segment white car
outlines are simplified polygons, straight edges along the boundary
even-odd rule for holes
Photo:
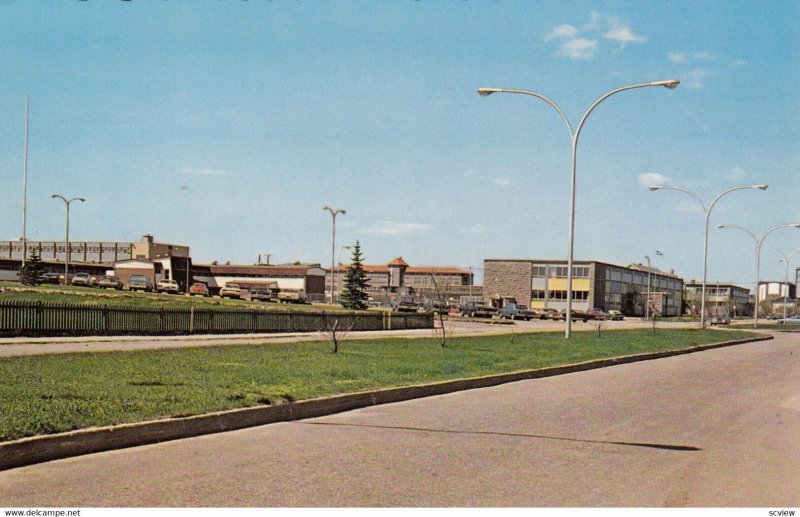
[[[224,298],[241,299],[244,293],[242,289],[236,284],[226,284],[226,285],[220,289],[219,293],[219,297]]]
[[[177,282],[173,280],[164,279],[157,282],[156,291],[160,293],[168,293],[179,294],[180,290],[179,286]]]

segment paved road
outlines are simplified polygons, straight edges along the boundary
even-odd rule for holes
[[[800,501],[800,343],[796,335],[777,335],[775,340],[549,378],[375,407],[305,421],[284,423],[41,464],[0,473],[0,501],[7,506],[67,507],[146,506],[580,506],[672,506],[797,507]]]
[[[304,333],[173,336],[126,336],[31,338],[27,337],[13,338],[0,338],[0,358],[5,357],[57,353],[71,353],[109,351],[124,351],[149,349],[272,343],[305,341],[325,338],[319,333],[308,332]],[[517,332],[533,332],[564,331],[564,322],[534,320],[529,322],[519,321],[514,322],[506,321],[493,324],[488,320],[475,320],[455,318],[445,323],[452,335],[458,336],[484,335]],[[429,329],[418,330],[376,331],[352,332],[347,339],[373,339],[377,337],[430,337],[434,332]],[[603,322],[603,326],[608,329],[626,329],[647,327],[650,323],[635,319],[628,319],[623,321]],[[697,327],[697,323],[675,322],[658,322],[659,327],[678,328]],[[596,329],[598,322],[576,322],[573,327],[575,331]]]

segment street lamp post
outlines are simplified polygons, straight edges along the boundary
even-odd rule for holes
[[[651,275],[652,269],[650,257],[646,255],[644,258],[647,260],[648,268],[648,276],[647,293],[647,297],[645,305],[645,319],[649,321],[649,312],[651,301]],[[656,256],[663,256],[662,252],[656,249]]]
[[[785,223],[787,224],[776,225],[765,232],[760,239],[749,230],[740,226],[728,224],[722,224],[718,225],[718,228],[731,228],[743,231],[751,237],[755,243],[756,259],[756,272],[755,295],[754,320],[754,329],[758,324],[758,310],[759,294],[760,272],[760,254],[762,245],[765,238],[774,231],[781,228],[790,227],[800,228],[800,223]]]
[[[704,241],[703,264],[703,277],[701,295],[701,328],[705,328],[706,324],[705,304],[706,300],[707,267],[708,245],[708,229],[711,212],[715,205],[721,198],[727,194],[737,190],[750,189],[755,189],[766,190],[769,186],[765,184],[759,184],[755,185],[744,185],[731,188],[720,193],[707,208],[699,196],[692,192],[681,188],[672,186],[654,185],[649,186],[650,191],[663,190],[672,190],[685,193],[693,197],[700,205],[704,213]]]
[[[599,104],[609,97],[620,92],[632,89],[654,86],[663,86],[670,89],[676,88],[681,81],[675,80],[665,80],[631,85],[622,87],[611,91],[598,98],[585,112],[574,130],[569,120],[558,105],[544,95],[531,91],[515,89],[480,88],[476,91],[482,96],[486,96],[496,93],[512,93],[529,95],[544,101],[557,111],[569,130],[572,144],[571,149],[571,184],[569,228],[569,241],[567,267],[567,301],[565,338],[569,339],[571,335],[572,319],[572,302],[573,288],[572,283],[574,250],[576,182],[577,149],[580,133],[588,117]]]
[[[343,209],[336,209],[326,206],[321,209],[329,211],[332,217],[332,253],[331,282],[331,286],[330,303],[333,304],[334,290],[335,255],[335,245],[336,223],[336,217],[340,214],[344,215],[347,212]]]
[[[338,254],[338,258],[336,262],[335,276],[335,280],[336,292],[338,293],[340,289],[339,285],[340,286],[338,278],[339,274],[339,267],[341,263],[341,254],[343,250],[348,249],[348,250],[352,249],[352,246],[346,245],[341,247]]]
[[[789,274],[789,267],[791,258],[800,251],[800,248],[796,249],[787,256],[783,251],[777,248],[773,248],[777,251],[784,257],[780,260],[785,263],[785,281],[784,286],[785,290],[784,293],[783,316],[784,321],[786,320],[787,316],[788,296],[789,290],[788,282]]]
[[[68,199],[61,195],[57,194],[53,194],[50,198],[58,198],[65,202],[66,210],[66,235],[65,237],[66,243],[64,286],[68,284],[68,272],[70,256],[71,253],[69,237],[70,213],[70,204],[74,201],[86,202],[84,198],[77,197]]]

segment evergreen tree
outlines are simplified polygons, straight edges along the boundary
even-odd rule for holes
[[[34,248],[30,252],[28,259],[25,264],[21,269],[21,280],[24,285],[39,285],[41,282],[41,277],[44,269],[40,254],[38,249]]]
[[[359,242],[357,241],[353,248],[353,252],[350,265],[345,276],[345,281],[344,292],[342,296],[342,304],[344,308],[355,310],[365,310],[368,306],[367,302],[368,296],[366,290],[368,287],[367,277],[362,264],[363,258],[361,251]]]

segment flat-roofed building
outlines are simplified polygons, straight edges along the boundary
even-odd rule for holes
[[[276,283],[279,290],[290,291],[305,291],[309,301],[323,301],[325,290],[325,271],[317,264],[301,264],[266,265],[197,264],[192,265],[192,273],[193,281],[205,283],[213,293],[217,291],[228,284],[235,284],[245,289],[252,290],[259,288],[274,288]]]
[[[438,285],[440,292],[448,297],[458,299],[472,293],[476,296],[480,296],[482,288],[474,285],[474,276],[470,269],[451,266],[411,266],[401,257],[397,257],[385,265],[362,264],[369,286],[367,290],[373,300],[379,302],[388,302],[394,296],[398,294],[415,294],[425,297],[435,296],[435,289],[434,281]],[[345,277],[350,265],[344,264],[335,269],[335,279],[334,283],[336,291],[340,296],[345,284]],[[328,268],[326,286],[330,289],[332,271]]]
[[[753,305],[750,290],[746,288],[732,284],[712,283],[706,283],[706,314],[710,316],[714,315],[736,317],[753,316]],[[685,293],[686,313],[694,315],[700,315],[702,302],[702,283],[690,282],[685,285]]]
[[[683,300],[683,280],[673,273],[668,273],[639,265],[622,266],[594,260],[586,261],[573,261],[572,289],[573,293],[573,310],[601,309],[605,311],[618,310],[629,316],[644,316],[648,298],[654,314],[664,316],[680,316]],[[566,309],[568,269],[566,260],[533,259],[485,259],[483,295],[486,303],[496,303],[505,298],[514,298],[519,303],[535,308]]]

